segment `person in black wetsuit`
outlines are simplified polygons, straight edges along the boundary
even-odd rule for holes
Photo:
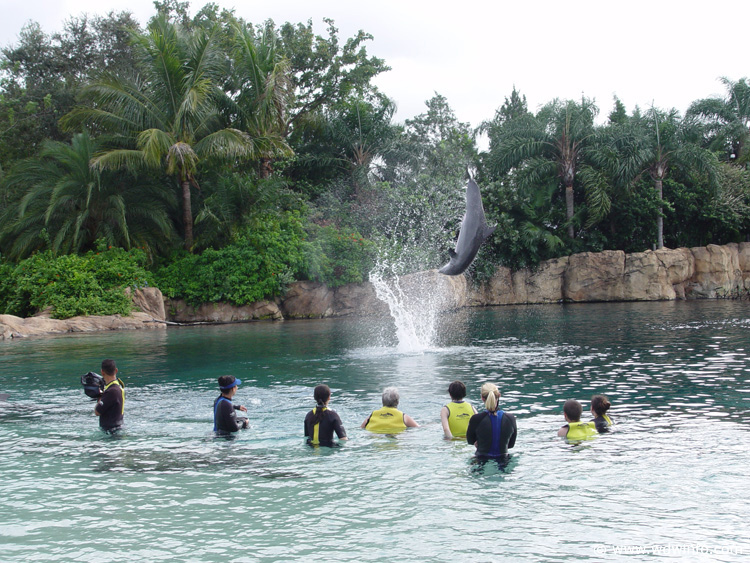
[[[100,427],[107,432],[116,432],[122,428],[124,421],[124,404],[125,396],[123,382],[117,378],[118,371],[115,361],[111,359],[105,359],[102,363],[101,368],[102,376],[105,384],[104,389],[95,407],[94,414],[99,417],[99,423]]]
[[[481,397],[486,410],[472,416],[469,422],[466,437],[469,444],[475,445],[477,458],[490,458],[504,460],[509,458],[508,449],[514,447],[517,434],[516,420],[513,415],[498,409],[500,394],[498,389],[493,383],[485,383],[481,389]]]
[[[591,412],[594,417],[593,421],[595,424],[596,430],[600,433],[605,433],[610,431],[610,427],[614,424],[612,420],[607,413],[611,405],[607,397],[603,395],[594,395],[591,399]]]
[[[249,426],[249,419],[242,417],[238,418],[235,411],[239,410],[243,412],[247,412],[247,408],[241,405],[234,405],[231,400],[237,391],[237,387],[241,384],[241,380],[229,375],[225,375],[218,378],[221,395],[214,401],[214,432],[219,435],[229,435]]]
[[[307,413],[304,422],[304,435],[307,439],[307,444],[331,447],[338,445],[333,439],[334,431],[340,440],[348,440],[346,433],[339,416],[336,412],[327,408],[331,395],[330,388],[326,385],[322,384],[315,387],[313,396],[316,402],[316,407]]]

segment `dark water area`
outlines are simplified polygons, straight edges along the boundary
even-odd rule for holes
[[[391,320],[342,319],[174,328],[163,331],[119,332],[13,340],[0,344],[0,410],[0,561],[94,561],[103,558],[137,561],[268,561],[322,557],[330,561],[443,561],[650,560],[661,556],[679,560],[740,561],[750,553],[746,516],[750,493],[746,489],[750,442],[750,302],[717,300],[709,301],[520,306],[465,310],[441,317],[434,342],[420,353],[399,353]],[[501,406],[518,418],[518,440],[508,467],[477,467],[468,444],[443,439],[438,415],[453,379],[464,381],[476,406],[481,383],[492,380],[501,389]],[[99,433],[92,403],[82,392],[79,376],[98,367],[105,356],[116,359],[126,386],[126,429],[115,438]],[[571,444],[557,437],[564,400],[576,397],[585,407],[595,393],[605,393],[612,403],[613,432],[582,444]],[[351,439],[340,449],[310,448],[302,440],[302,419],[313,405],[312,388],[323,381],[333,389],[331,407],[339,413]],[[218,394],[216,380],[227,373],[243,379],[234,401],[248,406],[251,428],[230,440],[212,438],[212,402]],[[423,426],[393,437],[369,434],[358,426],[379,403],[383,387],[399,387],[402,408]]]

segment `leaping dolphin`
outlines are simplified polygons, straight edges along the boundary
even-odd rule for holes
[[[450,262],[439,269],[439,273],[447,275],[458,275],[465,271],[474,259],[482,243],[495,231],[496,227],[491,227],[487,225],[479,188],[473,179],[470,179],[467,185],[466,194],[466,211],[462,221],[455,251],[449,250]]]

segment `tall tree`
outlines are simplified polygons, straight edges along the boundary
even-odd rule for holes
[[[644,163],[645,169],[652,178],[658,201],[663,202],[663,183],[673,169],[688,172],[694,172],[704,175],[711,186],[717,186],[717,160],[713,153],[700,147],[693,124],[688,120],[683,120],[675,109],[666,112],[652,107],[648,112],[634,121],[640,137],[638,158]],[[664,248],[663,228],[663,212],[660,211],[657,217],[657,248]]]
[[[722,152],[726,160],[744,165],[750,164],[750,85],[745,77],[735,82],[725,77],[720,79],[727,91],[725,98],[711,98],[699,100],[692,103],[685,117],[698,117],[705,126],[710,149]]]
[[[232,92],[231,98],[235,100],[238,119],[237,127],[246,132],[254,139],[256,146],[256,157],[259,161],[259,174],[261,178],[268,178],[272,171],[272,162],[275,158],[292,156],[293,152],[287,141],[286,134],[290,118],[289,114],[294,102],[294,85],[289,60],[281,55],[277,48],[275,35],[267,28],[259,30],[257,35],[248,26],[237,23],[234,28],[234,60]]]
[[[501,177],[514,168],[523,168],[522,183],[533,189],[534,184],[553,175],[558,178],[565,195],[567,226],[567,234],[571,239],[575,238],[574,220],[576,176],[585,163],[589,149],[595,144],[595,134],[594,119],[599,111],[592,101],[584,98],[580,102],[555,100],[542,108],[536,115],[528,114],[509,120],[498,127],[490,130],[490,152],[486,161],[492,172]]]
[[[225,95],[217,84],[227,71],[226,58],[216,47],[217,27],[207,30],[200,28],[189,33],[162,17],[151,21],[146,35],[133,35],[134,45],[138,59],[139,76],[127,76],[105,73],[82,89],[82,99],[89,105],[77,107],[62,122],[70,130],[86,124],[108,134],[109,148],[94,158],[93,164],[101,169],[150,169],[163,171],[177,179],[182,196],[184,241],[184,249],[193,249],[193,215],[190,189],[199,187],[197,179],[201,164],[212,159],[227,160],[245,157],[252,152],[253,144],[249,136],[238,129],[225,127],[219,109],[219,101]]]

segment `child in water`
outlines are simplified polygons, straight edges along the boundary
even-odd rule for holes
[[[606,414],[611,405],[606,396],[602,395],[594,395],[591,400],[591,414],[595,417],[593,421],[598,432],[601,433],[609,432],[609,427],[613,425],[611,418]]]
[[[569,440],[580,440],[587,439],[597,434],[596,427],[594,422],[581,422],[582,408],[581,404],[575,400],[571,399],[566,401],[563,408],[565,419],[568,423],[558,430],[558,436],[565,437]]]
[[[470,404],[464,400],[466,393],[466,387],[464,383],[460,381],[453,381],[449,386],[448,391],[452,401],[441,408],[441,421],[445,439],[449,440],[455,437],[465,437],[469,421],[472,415],[477,413],[476,409]]]
[[[316,400],[316,407],[309,411],[304,421],[304,434],[307,439],[307,444],[331,447],[338,445],[333,440],[334,431],[340,440],[348,440],[346,433],[339,416],[335,411],[328,409],[328,404],[331,397],[331,392],[329,387],[323,383],[314,388],[313,398]]]

